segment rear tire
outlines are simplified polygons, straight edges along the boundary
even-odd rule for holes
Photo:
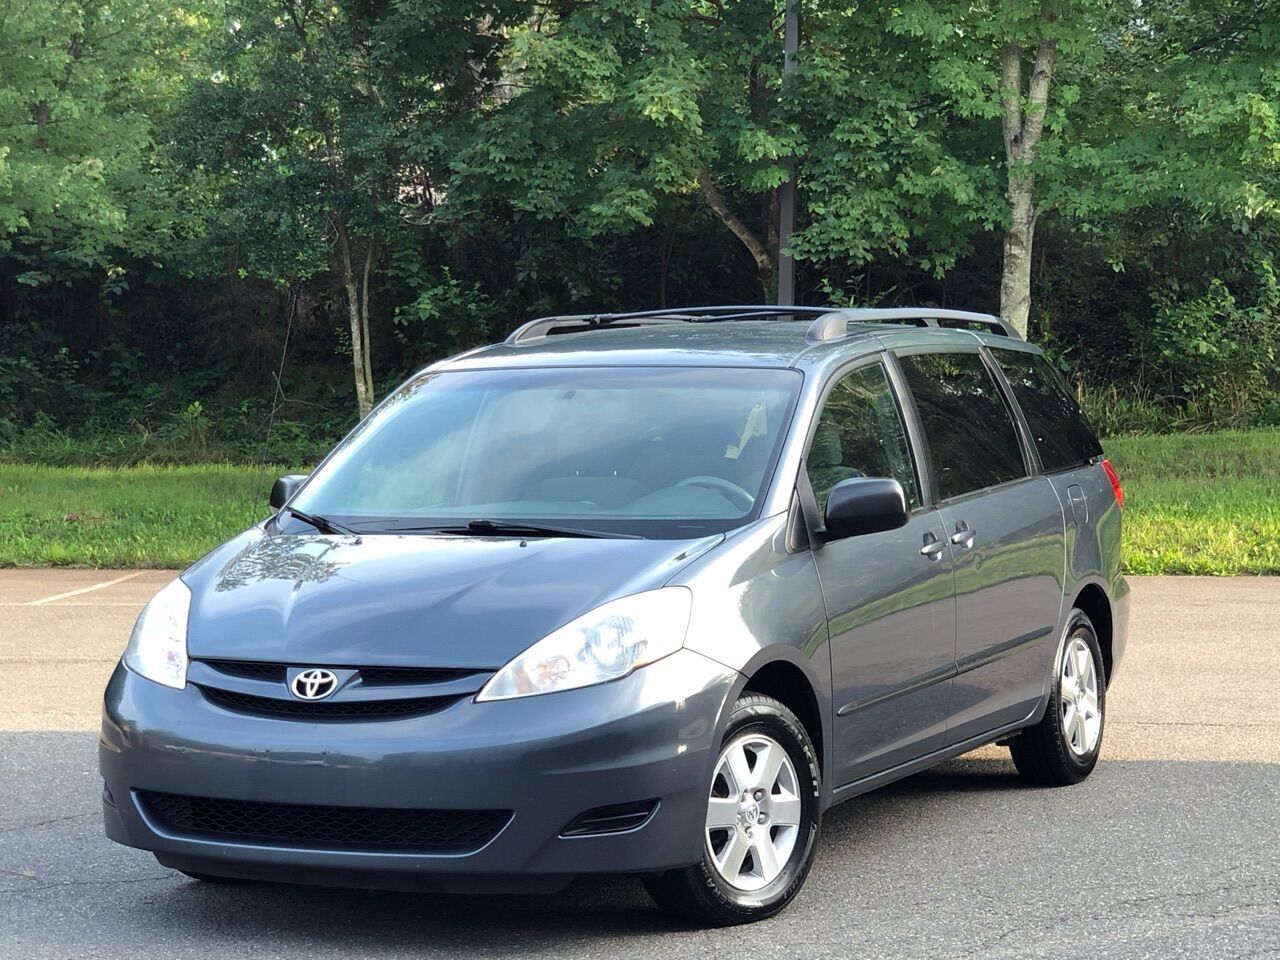
[[[1025,730],[1010,743],[1014,764],[1022,777],[1032,783],[1055,786],[1075,784],[1087,778],[1097,764],[1105,726],[1106,684],[1104,663],[1096,633],[1088,616],[1080,609],[1072,609],[1052,668],[1050,697],[1044,716],[1038,724]]]
[[[706,926],[727,926],[765,919],[783,910],[798,894],[812,864],[820,831],[821,773],[811,738],[795,714],[778,700],[749,692],[736,701],[730,715],[708,794],[701,860],[692,866],[644,878],[645,888],[663,911]]]

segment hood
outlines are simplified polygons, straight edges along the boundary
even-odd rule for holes
[[[689,562],[724,538],[720,535],[692,540],[552,538],[532,539],[417,535],[336,536],[267,534],[259,527],[226,544],[182,575],[192,592],[188,645],[191,657],[258,660],[297,664],[427,666],[493,669],[565,623],[608,600],[660,586]]]

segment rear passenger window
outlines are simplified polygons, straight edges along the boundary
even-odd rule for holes
[[[820,515],[824,513],[829,492],[840,481],[855,477],[888,477],[899,480],[911,509],[920,503],[917,483],[903,422],[883,365],[876,363],[855,370],[841,378],[828,395],[806,459],[806,465]]]
[[[1009,382],[1016,400],[1027,422],[1045,471],[1053,472],[1082,464],[1102,454],[1101,446],[1071,393],[1062,379],[1043,356],[1020,351],[993,349],[993,354]]]
[[[932,353],[900,357],[900,362],[915,402],[930,451],[941,499],[946,499],[1026,476],[1026,468],[1016,430],[1009,409],[989,370],[977,353]]]

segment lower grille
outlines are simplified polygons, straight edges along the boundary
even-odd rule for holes
[[[141,791],[137,794],[148,814],[170,833],[204,838],[246,841],[290,846],[455,853],[478,849],[492,839],[511,819],[511,810],[434,810],[321,806],[238,801]]]
[[[370,701],[348,700],[304,701],[258,696],[214,687],[198,686],[206,699],[223,708],[253,715],[297,719],[330,720],[374,720],[402,718],[432,714],[458,701],[462,696],[422,697]]]

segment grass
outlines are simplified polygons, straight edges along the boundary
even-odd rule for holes
[[[281,469],[226,466],[67,468],[0,464],[0,566],[182,567],[267,514],[266,495]],[[1104,444],[1126,488],[1125,530],[1126,570],[1144,574],[1280,574],[1280,430],[1114,438]]]
[[[140,466],[125,468],[69,468],[0,464],[0,566],[185,567],[224,540],[268,514],[267,497],[273,481],[284,470],[236,466]]]
[[[1125,567],[1129,572],[1143,574],[1280,574],[1280,430],[1262,430],[1115,438],[1103,443],[1124,485],[1126,500],[1124,517]]]

